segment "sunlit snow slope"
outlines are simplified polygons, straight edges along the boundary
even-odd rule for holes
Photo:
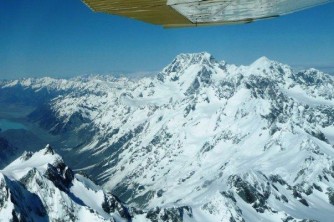
[[[74,174],[71,169],[66,166],[60,156],[48,146],[47,147],[35,153],[26,152],[22,156],[0,171],[0,221],[128,221],[130,217],[123,206],[111,194],[107,194],[99,187],[87,178],[78,174]]]
[[[295,72],[288,66],[263,57],[248,66],[236,66],[217,61],[208,53],[180,54],[154,78],[146,78],[136,81],[97,76],[67,80],[43,79],[29,79],[2,83],[2,88],[20,87],[37,91],[45,89],[55,95],[49,102],[47,109],[38,109],[29,116],[55,134],[81,135],[76,145],[68,148],[65,152],[72,158],[71,165],[87,173],[106,189],[111,191],[131,206],[148,209],[186,206],[189,213],[182,214],[183,221],[299,221],[306,219],[333,222],[334,206],[334,82],[333,77],[314,69]]]

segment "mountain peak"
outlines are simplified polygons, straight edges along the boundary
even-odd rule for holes
[[[119,202],[111,193],[107,193],[92,181],[82,175],[76,174],[63,162],[57,162],[57,164],[50,162],[43,168],[36,163],[57,155],[54,153],[49,153],[42,156],[45,151],[53,151],[48,144],[45,148],[33,154],[30,159],[25,159],[19,158],[11,164],[4,170],[0,172],[0,220],[3,221],[92,221],[102,222],[111,221],[131,221],[131,216],[128,212],[128,209]],[[30,151],[24,153],[30,155]],[[140,216],[146,216],[142,212]]]
[[[143,210],[155,209],[146,216],[154,221],[183,221],[161,216],[166,207],[175,207],[176,214],[186,217],[184,221],[249,221],[258,220],[271,221],[304,220],[331,221],[333,212],[334,156],[333,148],[334,116],[334,82],[332,78],[313,70],[296,72],[287,65],[262,57],[249,66],[238,66],[215,62],[209,53],[181,54],[154,79],[147,78],[138,81],[116,80],[105,84],[102,91],[95,78],[69,80],[70,89],[66,91],[61,87],[55,87],[52,95],[45,101],[41,89],[32,84],[34,99],[41,101],[31,119],[59,137],[59,141],[64,141],[66,146],[66,159],[73,161],[72,166],[90,176],[106,189],[113,192],[131,207],[139,207]],[[37,176],[63,192],[70,191],[86,204],[98,195],[99,204],[97,210],[103,214],[115,205],[84,178],[75,176],[57,154],[48,146],[35,153],[29,153],[0,172],[19,181],[27,181],[36,170]],[[23,94],[16,86],[0,92],[0,99]],[[194,214],[192,218],[177,209],[184,206]],[[146,220],[143,214],[132,221]],[[16,96],[26,103],[25,97]],[[87,193],[94,195],[87,199]],[[287,209],[287,204],[295,207]]]
[[[259,58],[253,62],[250,66],[253,67],[267,67],[267,66],[272,64],[273,62],[274,64],[274,61],[269,59],[268,57],[264,56],[263,56]]]
[[[175,59],[178,60],[197,62],[210,61],[214,60],[214,58],[210,53],[206,52],[202,52],[198,53],[182,53],[178,55],[177,55]]]
[[[45,148],[42,150],[46,151],[44,153],[45,155],[48,154],[54,155],[55,153],[53,149],[50,145],[51,144],[47,144]]]
[[[288,79],[290,78],[293,73],[293,71],[291,67],[287,65],[281,63],[274,60],[269,59],[268,57],[263,56],[258,59],[248,66],[246,66],[247,71],[245,71],[247,74],[252,75],[260,76],[264,77],[265,76],[267,77],[283,84],[286,84]]]
[[[48,145],[45,148],[38,151],[34,153],[30,152],[24,152],[23,155],[14,161],[6,167],[3,170],[9,177],[19,179],[24,175],[30,170],[34,168],[35,168],[41,172],[45,172],[47,169],[49,164],[50,165],[56,165],[63,162],[63,161],[62,157],[55,153],[52,148]],[[16,172],[21,172],[18,174],[14,172]]]
[[[176,72],[180,72],[188,67],[192,65],[212,65],[217,62],[216,61],[214,57],[210,54],[206,52],[202,52],[198,53],[183,53],[176,56],[172,63],[167,66],[163,71],[163,72],[167,73]]]
[[[186,67],[195,64],[201,65],[204,64],[208,65],[212,64],[216,62],[215,58],[209,53],[207,52],[201,52],[199,53],[185,53],[177,55],[172,64],[175,63],[181,64],[185,66]]]

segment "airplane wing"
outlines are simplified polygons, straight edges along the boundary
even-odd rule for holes
[[[315,6],[333,1],[334,0],[81,0],[90,8],[96,12],[100,12],[123,16],[162,26],[167,28],[176,27],[185,27],[211,25],[238,24],[243,23],[248,23],[257,20],[276,17]]]

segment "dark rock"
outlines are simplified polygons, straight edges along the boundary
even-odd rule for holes
[[[186,214],[190,217],[192,217],[192,212],[191,208],[187,207],[169,208],[165,209],[161,209],[158,207],[148,211],[146,217],[148,219],[152,222],[157,222],[161,221],[168,222],[182,222],[184,214]]]
[[[304,199],[300,199],[299,201],[304,205],[308,207],[309,206],[308,202]]]
[[[66,166],[63,162],[59,162],[56,166],[49,164],[45,173],[45,177],[52,181],[56,187],[65,192],[68,192],[68,190],[74,178],[74,174],[72,170]]]
[[[131,221],[131,217],[127,208],[123,206],[123,205],[119,199],[118,199],[110,193],[109,192],[106,196],[105,194],[105,199],[102,205],[103,210],[109,214],[117,212],[119,213],[121,217]]]

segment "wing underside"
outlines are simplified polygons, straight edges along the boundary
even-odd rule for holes
[[[93,11],[113,14],[123,16],[166,27],[179,27],[229,24],[248,23],[257,20],[275,17],[301,10],[318,5],[327,3],[333,0],[83,0]]]

